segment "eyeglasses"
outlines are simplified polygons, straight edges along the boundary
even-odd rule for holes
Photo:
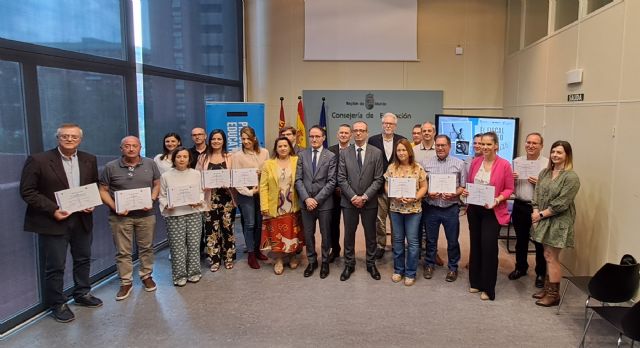
[[[367,132],[367,130],[361,129],[353,129],[353,132],[356,133]]]
[[[65,134],[62,134],[58,135],[59,140],[60,139],[67,140],[71,139],[72,140],[76,140],[80,139],[80,136],[76,135]]]
[[[384,125],[382,126],[392,126],[396,125],[396,123],[386,122],[381,123]]]
[[[316,135],[310,135],[309,138],[314,139],[322,138],[322,136]]]
[[[203,133],[198,133],[196,134],[192,134],[192,137],[202,137],[206,135]]]

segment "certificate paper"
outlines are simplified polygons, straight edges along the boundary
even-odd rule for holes
[[[71,213],[94,207],[103,204],[100,198],[98,188],[96,183],[86,185],[55,192],[55,196],[57,204],[61,210]]]
[[[181,186],[169,187],[167,190],[168,203],[169,207],[176,207],[188,205],[193,204],[198,204],[201,200],[200,196],[201,190],[200,185],[183,185]]]
[[[471,204],[483,206],[487,203],[490,207],[494,204],[495,198],[495,187],[490,185],[475,184],[469,183],[467,185],[467,189],[469,193],[466,200],[467,204]]]
[[[428,193],[449,193],[456,194],[456,174],[429,174]]]
[[[416,188],[416,178],[388,178],[389,181],[388,186],[388,197],[393,198],[415,198],[417,189]]]
[[[119,213],[126,211],[140,210],[140,209],[152,207],[153,204],[151,198],[151,190],[148,186],[144,188],[133,189],[127,190],[115,191],[114,193],[116,209],[116,212]]]
[[[514,170],[518,175],[519,179],[526,179],[529,177],[538,177],[538,175],[541,170],[538,161],[528,160],[521,161],[514,161]]]
[[[257,168],[248,168],[244,169],[232,169],[232,187],[247,187],[258,186],[258,181]]]
[[[202,172],[202,188],[210,188],[231,187],[231,170],[227,169],[220,169],[218,170],[207,170]]]

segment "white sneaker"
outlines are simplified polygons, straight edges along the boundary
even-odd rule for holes
[[[202,276],[200,275],[194,275],[188,278],[188,282],[195,283],[199,282],[200,281]]]
[[[174,285],[180,287],[185,286],[187,282],[187,280],[186,278],[182,278],[174,282]]]

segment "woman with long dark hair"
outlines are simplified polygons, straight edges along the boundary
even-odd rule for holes
[[[171,154],[177,147],[182,145],[181,138],[177,133],[171,132],[166,134],[163,138],[163,152],[155,156],[153,160],[157,165],[159,169],[161,174],[173,168]]]
[[[209,207],[204,214],[204,228],[205,254],[212,272],[218,271],[223,263],[226,269],[232,269],[236,256],[235,237],[233,231],[235,216],[235,203],[232,188],[217,188],[205,189],[205,201]],[[227,143],[225,131],[219,129],[215,129],[209,134],[207,151],[199,157],[196,167],[199,171],[230,169],[232,161],[230,156],[227,152]]]
[[[555,141],[551,147],[548,166],[540,172],[532,201],[533,212],[531,216],[533,225],[531,235],[533,240],[543,244],[544,250],[544,255],[547,265],[547,276],[543,290],[533,295],[537,300],[536,305],[548,307],[558,305],[560,298],[558,291],[562,275],[562,270],[559,260],[559,254],[563,248],[574,246],[574,225],[576,213],[574,201],[580,187],[580,181],[573,169],[571,144],[565,141]]]

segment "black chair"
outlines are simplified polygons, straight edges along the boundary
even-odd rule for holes
[[[608,306],[590,307],[592,311],[589,316],[580,344],[581,347],[584,347],[585,337],[594,313],[596,313],[616,328],[619,334],[617,342],[617,347],[620,347],[623,335],[631,339],[631,347],[633,347],[635,341],[640,341],[640,301],[633,306],[629,307]]]
[[[599,269],[593,277],[586,276],[564,277],[566,280],[564,288],[562,292],[557,312],[558,315],[569,284],[570,282],[583,292],[587,294],[587,298],[585,304],[585,319],[586,319],[589,307],[589,300],[593,298],[603,303],[620,303],[628,301],[636,294],[640,284],[640,266],[631,255],[625,255],[622,259],[620,264],[607,263]]]

